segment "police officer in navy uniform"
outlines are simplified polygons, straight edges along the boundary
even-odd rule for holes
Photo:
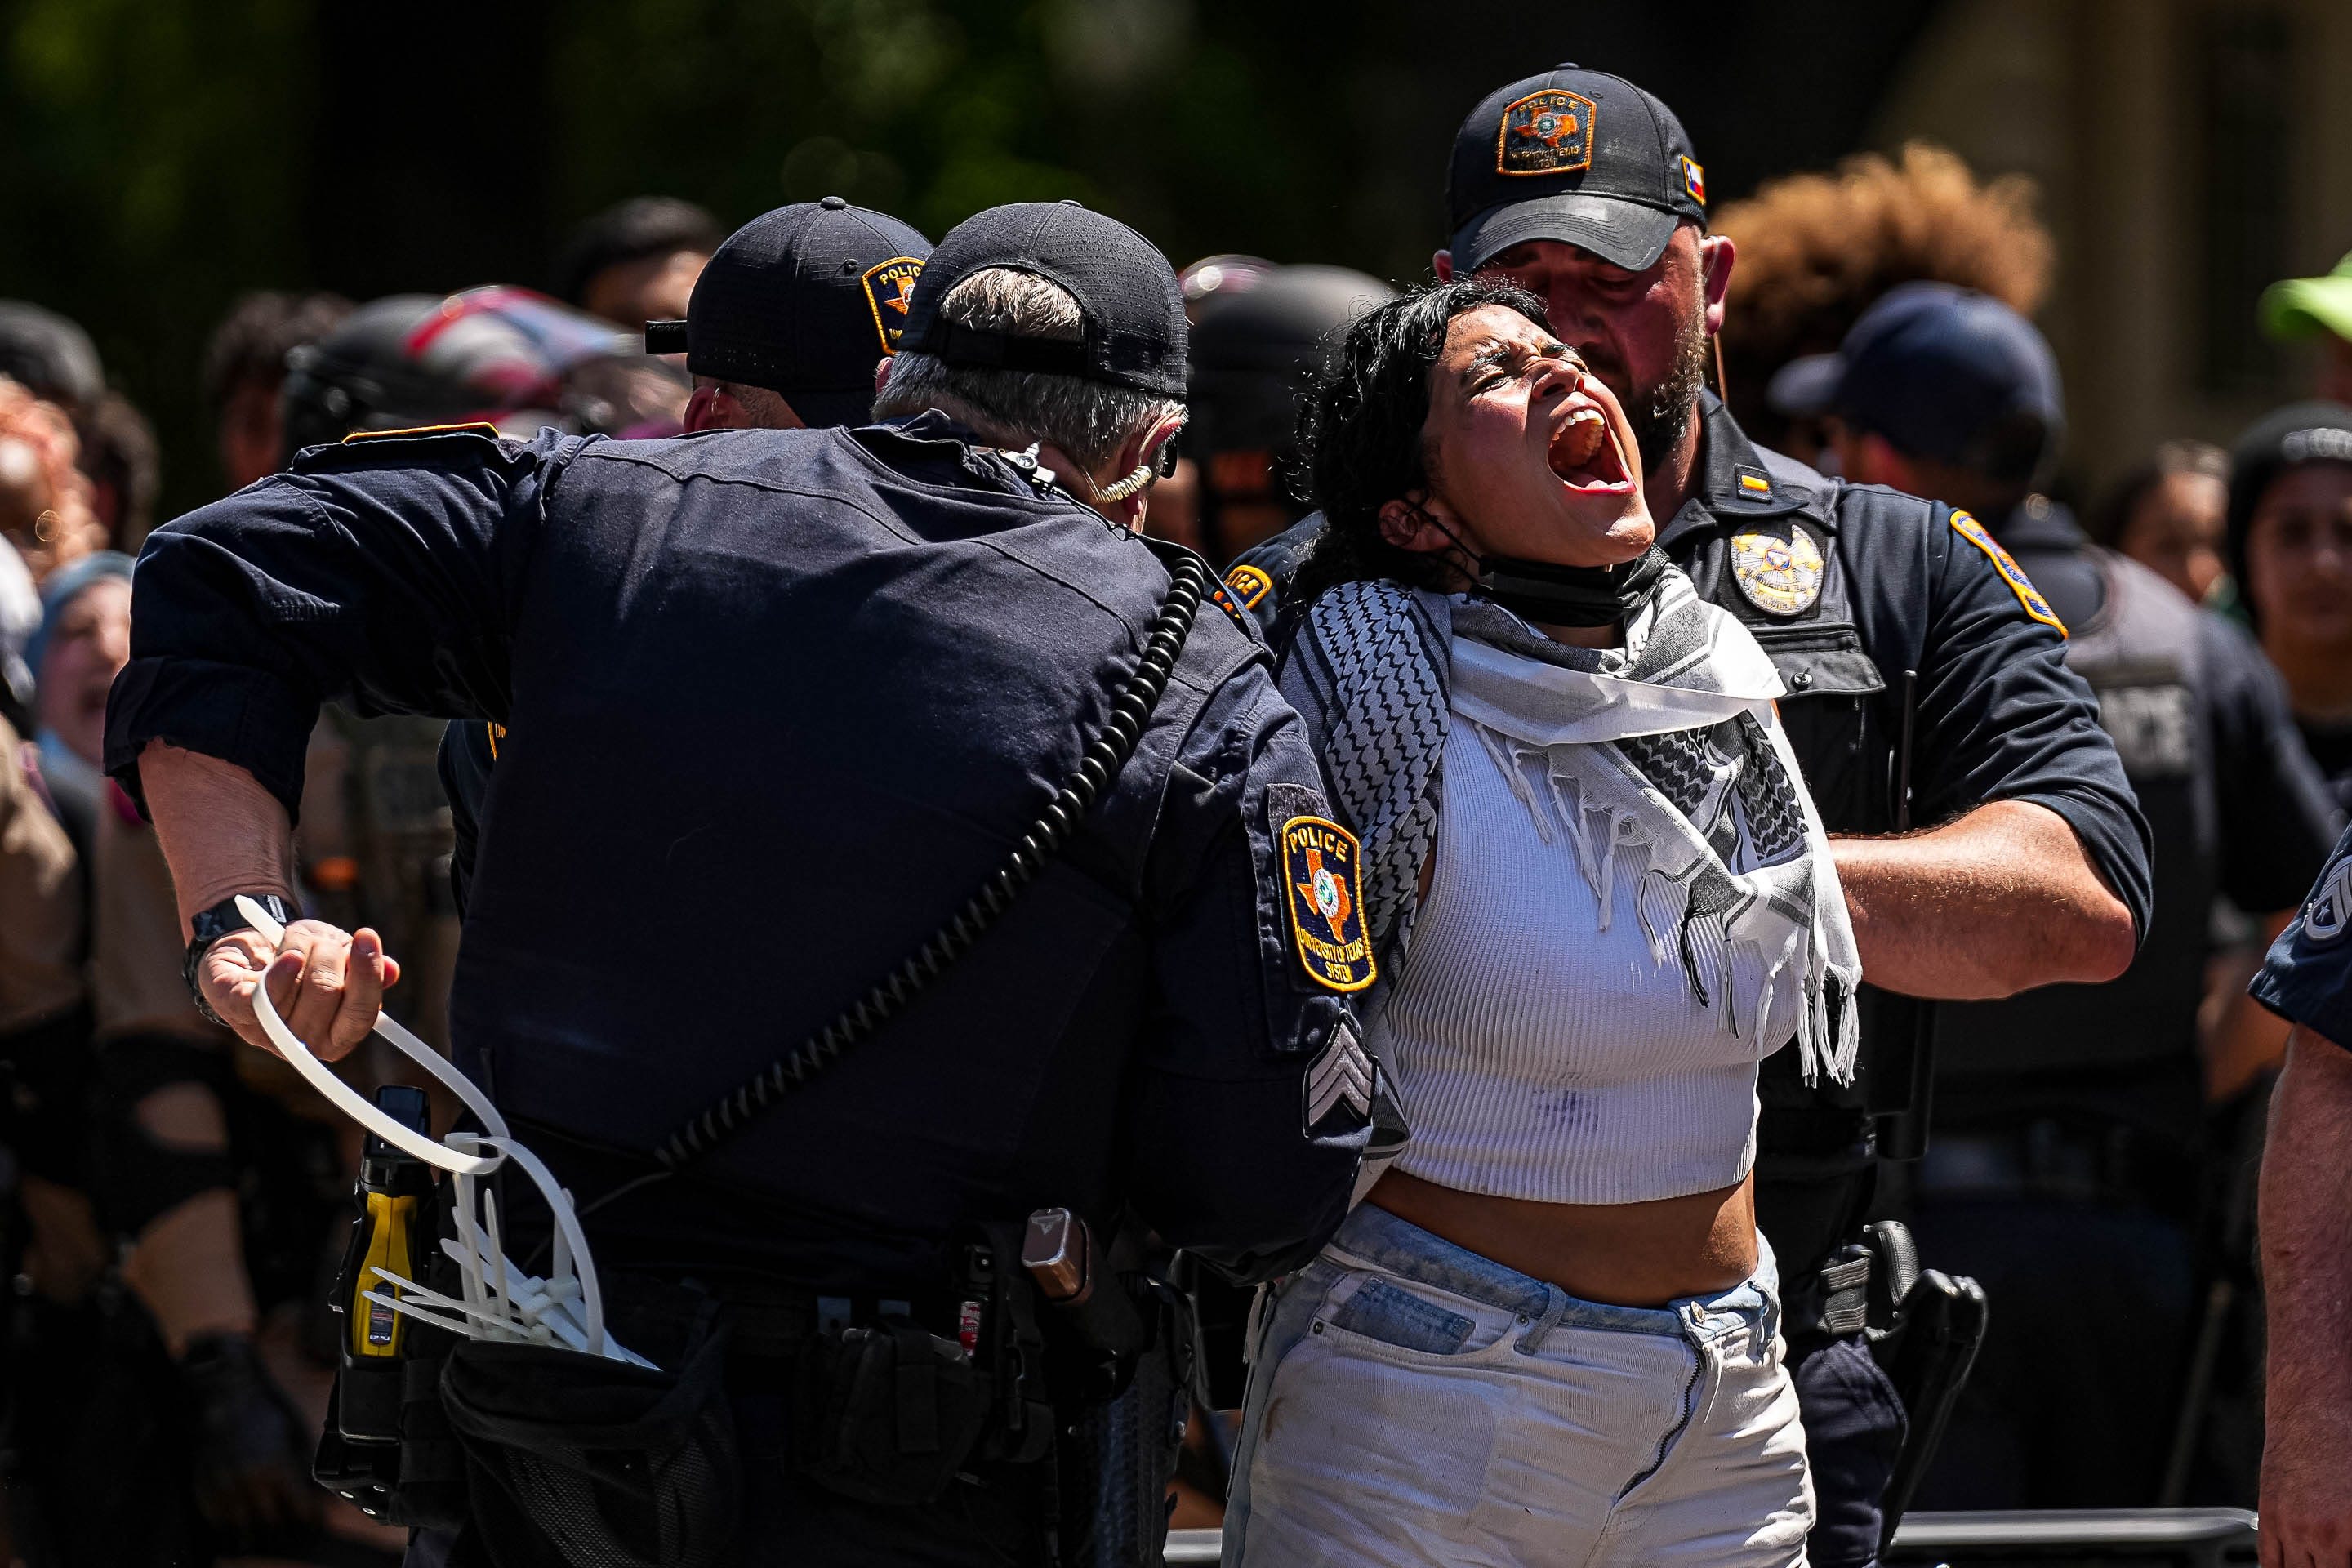
[[[1862,1338],[1870,1314],[1869,1263],[1859,1237],[1874,1190],[1878,1122],[1912,1104],[1905,1072],[1916,1027],[1911,997],[1997,996],[2051,982],[2111,980],[2129,964],[2150,907],[2147,833],[2088,688],[2064,666],[2063,638],[2031,584],[1979,530],[1942,504],[1830,479],[1749,442],[1703,381],[1735,257],[1729,239],[1707,233],[1705,172],[1670,109],[1622,78],[1565,65],[1487,94],[1456,134],[1447,186],[1452,240],[1433,259],[1440,279],[1480,271],[1508,277],[1546,300],[1551,326],[1618,395],[1636,429],[1659,545],[1705,595],[1748,625],[1788,683],[1780,710],[1833,842],[1864,963],[1864,1068],[1853,1091],[1803,1086],[1786,1055],[1765,1063],[1757,1175],[1759,1222],[1780,1260],[1791,1368],[1802,1404],[1819,1510],[1810,1561],[1837,1568],[1875,1560],[1883,1495],[1905,1436],[1902,1404]],[[1278,653],[1298,612],[1281,593],[1318,528],[1313,518],[1240,562]]]
[[[2091,545],[2068,510],[2033,489],[2055,464],[2064,421],[2055,358],[2032,325],[1999,300],[1939,283],[1912,283],[1891,291],[1861,316],[1838,352],[1792,363],[1774,380],[1773,402],[1787,414],[1832,416],[1841,467],[1847,477],[1946,497],[1979,517],[2067,628],[2066,663],[2090,684],[2154,837],[2154,913],[2147,940],[2129,971],[2109,984],[2057,986],[2003,1000],[1949,1003],[1937,1015],[1934,1140],[1914,1173],[1912,1217],[1923,1255],[1983,1283],[1995,1307],[1979,1362],[1918,1503],[1925,1508],[2144,1507],[2157,1502],[2182,1405],[2203,1203],[2206,1086],[2218,1102],[2242,1092],[2276,1053],[2284,1032],[2245,996],[2225,1011],[2201,1051],[2199,1025],[2218,895],[2277,935],[2334,842],[2338,813],[2296,731],[2283,684],[2245,633],[2130,559]],[[2239,1482],[2252,1503],[2251,1453]]]
[[[683,417],[686,430],[822,428],[864,425],[872,405],[876,364],[895,353],[930,242],[919,231],[894,217],[829,196],[772,210],[744,225],[717,247],[695,281],[685,319],[648,321],[645,346],[651,354],[682,354],[695,386]],[[503,731],[495,724],[452,722],[442,739],[437,763],[454,823],[449,883],[462,911],[477,858],[481,807]]]
[[[1361,941],[1290,890],[1310,869],[1282,843],[1313,831],[1324,876],[1354,875],[1297,725],[1244,623],[1203,605],[1148,721],[1121,687],[1146,663],[1145,632],[1202,566],[1137,537],[1157,460],[1183,419],[1184,323],[1174,274],[1140,236],[1072,203],[992,208],[950,233],[924,272],[872,426],[629,441],[454,432],[357,442],[307,453],[293,469],[157,531],[139,572],[131,661],[110,708],[109,765],[156,817],[195,945],[196,984],[256,1043],[251,993],[266,981],[298,1036],[335,1056],[367,1030],[392,968],[376,936],[299,921],[277,958],[224,900],[286,891],[284,836],[299,792],[302,739],[321,698],[504,725],[453,1001],[455,1057],[580,1200],[625,1344],[632,1280],[658,1296],[693,1283],[742,1326],[725,1372],[742,1481],[744,1563],[1039,1562],[1066,1474],[987,1439],[1018,1415],[994,1395],[979,1448],[949,1448],[950,1369],[811,1400],[791,1373],[812,1340],[848,1356],[851,1338],[819,1331],[827,1298],[896,1343],[958,1344],[957,1238],[970,1227],[1066,1206],[1108,1241],[1125,1215],[1239,1281],[1307,1259],[1339,1223],[1370,1131],[1375,1089],[1348,998],[1371,977],[1323,957]],[[677,1131],[838,1015],[946,923],[1024,842],[1065,841],[967,953],[904,989],[895,1016],[793,1092],[703,1123],[735,1135],[704,1162],[593,1206],[694,1141]],[[852,1496],[875,1423],[942,1491],[890,1506]],[[1078,773],[1094,737],[1141,729],[1131,763]],[[1097,777],[1092,809],[1044,808],[1072,776]],[[1159,1494],[1125,1501],[1158,1525]]]

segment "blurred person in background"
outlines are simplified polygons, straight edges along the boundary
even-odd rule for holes
[[[79,1452],[72,1442],[27,1458],[51,1531],[75,1563],[141,1562],[304,1543],[317,1527],[321,1496],[307,1477],[308,1438],[281,1389],[263,1366],[257,1342],[264,1297],[306,1287],[331,1189],[309,1217],[313,1238],[268,1294],[257,1289],[244,1239],[257,1203],[300,1210],[258,1175],[301,1159],[303,1134],[241,1083],[227,1037],[195,1013],[181,973],[182,941],[168,874],[152,831],[91,763],[100,750],[106,694],[130,656],[130,557],[100,551],[58,570],[45,586],[43,627],[32,648],[38,686],[40,777],[85,869],[93,1079],[90,1184],[100,1221],[121,1248],[118,1273],[146,1314],[169,1371],[158,1384],[138,1333],[115,1307],[102,1307],[98,1342],[84,1366],[51,1365],[27,1380],[26,1414],[91,1442],[137,1446],[153,1433],[157,1450],[138,1462],[168,1479],[138,1514],[76,1524],[55,1514],[90,1511],[84,1481],[62,1476],[58,1460]],[[248,1146],[232,1159],[232,1126]]]
[[[1750,197],[1724,206],[1715,228],[1738,247],[1719,341],[1725,400],[1753,438],[1820,467],[1826,435],[1817,420],[1790,417],[1769,406],[1766,393],[1772,376],[1792,358],[1834,351],[1866,308],[1895,286],[1915,280],[1940,281],[1986,292],[2030,318],[2048,293],[2055,259],[2055,242],[2036,216],[2033,184],[2014,174],[1981,184],[1957,154],[1924,142],[1912,142],[1894,160],[1874,153],[1850,156],[1834,174],[1801,174],[1766,183]]]
[[[1299,500],[1297,444],[1298,405],[1326,350],[1356,317],[1397,297],[1394,289],[1367,274],[1331,266],[1300,265],[1272,268],[1244,289],[1223,289],[1202,300],[1192,325],[1191,395],[1193,417],[1181,444],[1198,469],[1200,549],[1213,562],[1225,562],[1294,525],[1311,510]]]
[[[2243,433],[2232,452],[2227,539],[2230,567],[2239,584],[2239,601],[2264,651],[2284,678],[2294,716],[2307,747],[2347,809],[2352,809],[2352,405],[2313,401],[2277,410]]]
[[[634,332],[642,332],[649,321],[684,317],[696,279],[725,233],[710,213],[693,204],[671,197],[640,196],[619,202],[578,225],[565,243],[554,265],[554,292],[560,299]]]
[[[1843,471],[1851,479],[1952,498],[1989,529],[2004,572],[2033,585],[2038,615],[2067,631],[2066,662],[2089,683],[2154,837],[2155,906],[2144,948],[2123,976],[2102,985],[2059,985],[2004,1000],[1945,1003],[1937,1016],[1934,1138],[1915,1173],[1912,1212],[1923,1255],[1977,1277],[1994,1301],[1990,1336],[1919,1505],[1933,1508],[2145,1507],[2157,1503],[2181,1418],[2201,1208],[2208,1204],[2204,1101],[2235,1097],[2278,1058],[2286,1031],[2240,991],[2200,1042],[2210,910],[2221,894],[2277,934],[2327,852],[2339,825],[2333,803],[2294,731],[2280,681],[2246,634],[2134,561],[2089,542],[2066,509],[2035,489],[2056,463],[2063,431],[2062,386],[2050,348],[2025,318],[1990,296],[1932,282],[1895,289],[1863,314],[1837,353],[1791,362],[1773,382],[1775,402],[1794,415],[1828,416]]]
[[[91,481],[90,505],[109,547],[134,550],[151,524],[160,489],[160,452],[151,424],[129,400],[107,385],[101,361],[87,331],[68,318],[29,302],[0,300],[0,373],[63,412],[73,423],[78,437],[76,462]]]
[[[2126,474],[2084,523],[2092,542],[2147,565],[2195,602],[2218,604],[2217,596],[2234,597],[2224,558],[2228,502],[2229,458],[2221,448],[2200,441],[2173,440],[2161,443],[2151,457]]]
[[[352,302],[334,293],[258,290],[242,294],[215,330],[205,348],[201,384],[204,400],[215,424],[217,459],[228,489],[235,491],[279,468],[287,449],[278,400],[291,352],[320,339],[351,313]]]
[[[2318,398],[2352,405],[2352,255],[2346,255],[2330,273],[2322,277],[2281,280],[2265,290],[2258,304],[2259,319],[2269,335],[2281,341],[2310,341],[2316,344],[2320,355],[2313,391]]]
[[[1181,544],[1202,554],[1213,563],[1224,559],[1208,544],[1202,528],[1202,475],[1196,459],[1181,452],[1187,443],[1180,437],[1180,453],[1172,472],[1155,487],[1153,503],[1145,526],[1150,536]],[[1235,253],[1221,253],[1198,260],[1178,273],[1188,323],[1197,324],[1203,309],[1213,301],[1245,292],[1276,267],[1265,258]]]
[[[54,570],[105,545],[106,532],[92,507],[90,481],[79,467],[80,446],[68,414],[58,405],[40,399],[21,384],[0,375],[0,533],[14,548],[37,585]]]

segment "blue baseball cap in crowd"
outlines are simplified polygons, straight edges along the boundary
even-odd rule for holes
[[[1916,282],[1897,286],[1871,305],[1850,329],[1838,352],[1796,359],[1774,374],[1766,399],[1774,410],[1793,418],[1832,414],[1853,428],[1876,433],[1906,455],[1966,467],[2021,483],[2057,449],[2064,421],[2058,367],[2044,338],[2023,316],[1990,296],[1942,283]]]

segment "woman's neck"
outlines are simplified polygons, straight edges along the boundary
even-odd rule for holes
[[[2279,671],[2288,689],[2292,708],[2298,718],[2330,722],[2352,720],[2352,647],[2269,639],[2264,649]]]
[[[1538,623],[1536,629],[1553,641],[1568,646],[1589,648],[1606,648],[1622,646],[1624,639],[1622,620],[1601,626],[1567,626]]]

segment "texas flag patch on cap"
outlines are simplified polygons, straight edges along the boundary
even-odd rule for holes
[[[1687,195],[1703,207],[1706,199],[1703,167],[1687,155],[1678,155],[1677,160],[1683,184]]]

